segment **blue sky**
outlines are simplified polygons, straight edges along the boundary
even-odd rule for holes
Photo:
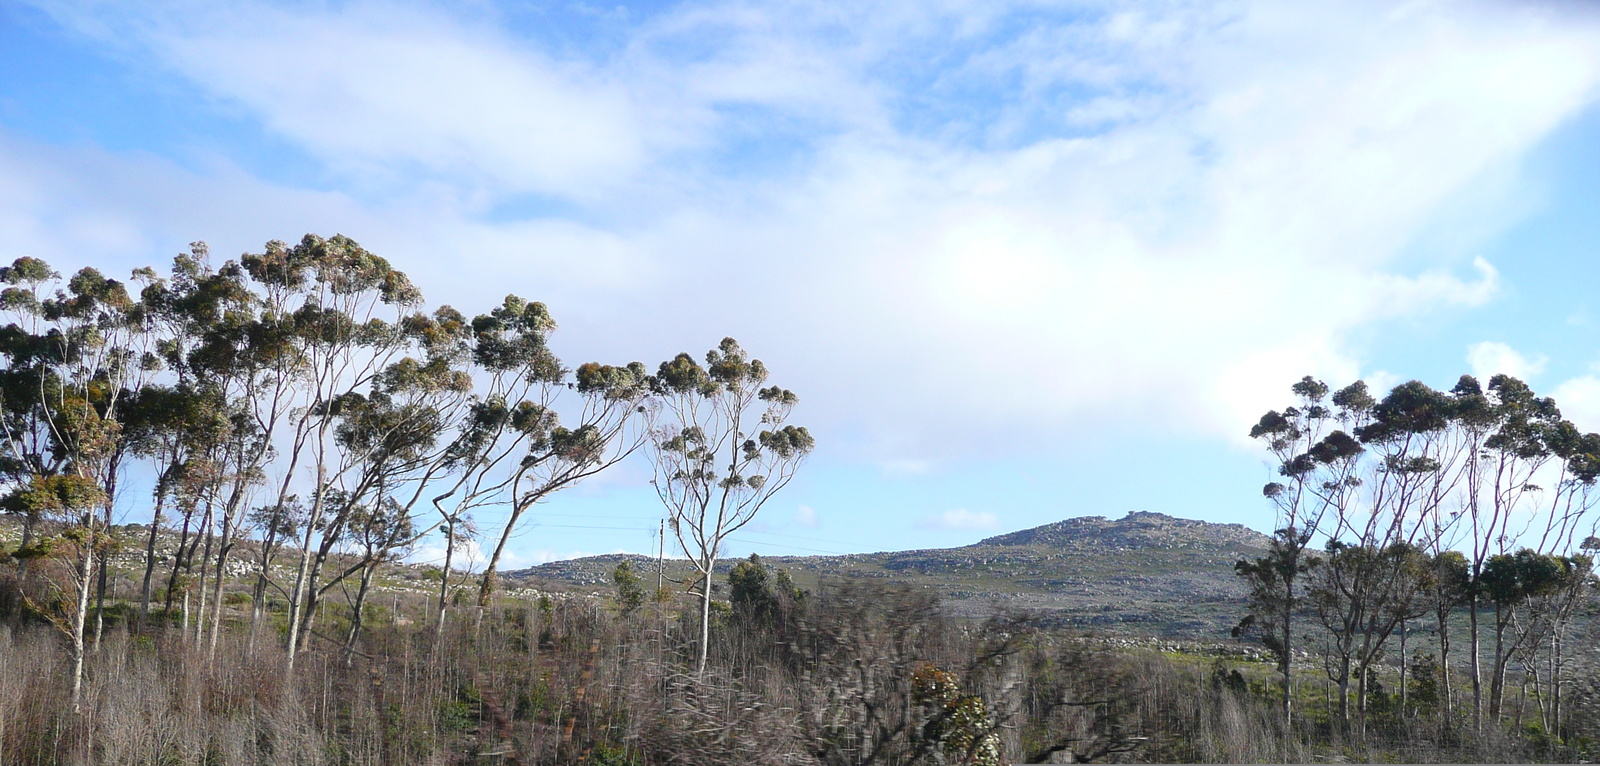
[[[734,553],[846,552],[954,545],[1067,517],[1146,510],[1271,529],[1259,488],[1270,472],[1244,432],[1302,374],[1384,386],[1414,378],[1445,386],[1463,372],[1522,374],[1586,429],[1600,429],[1600,186],[1600,14],[1569,2],[890,2],[875,4],[701,2],[598,6],[560,2],[0,3],[0,261],[26,255],[118,272],[168,259],[199,238],[227,256],[308,232],[348,234],[412,274],[433,303],[483,311],[508,291],[547,302],[562,326],[555,345],[568,361],[657,361],[734,336],[802,398],[795,419],[813,429],[820,446],[798,478],[737,541]],[[650,551],[660,511],[640,463],[551,500],[515,544],[513,566],[581,552]]]

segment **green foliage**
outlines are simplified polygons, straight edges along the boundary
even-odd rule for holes
[[[13,489],[0,499],[0,509],[35,518],[54,516],[70,519],[99,507],[104,504],[105,494],[98,482],[73,474],[51,475],[34,474],[24,485]]]
[[[1278,531],[1272,538],[1267,555],[1253,560],[1247,559],[1236,562],[1234,571],[1244,579],[1249,590],[1249,612],[1232,631],[1235,638],[1252,633],[1258,635],[1261,642],[1277,659],[1280,664],[1287,662],[1288,643],[1284,628],[1285,617],[1298,611],[1303,596],[1296,594],[1295,585],[1322,562],[1321,558],[1304,550],[1305,537],[1291,527]]]
[[[442,731],[449,732],[465,732],[477,726],[477,716],[474,710],[474,705],[464,700],[457,699],[440,702],[436,715],[438,728]]]
[[[1249,691],[1249,684],[1240,671],[1236,668],[1229,669],[1219,658],[1213,663],[1211,673],[1211,682],[1214,689],[1225,689],[1241,694]]]
[[[1592,565],[1586,556],[1567,557],[1542,554],[1531,549],[1524,548],[1513,554],[1501,554],[1490,557],[1479,577],[1479,586],[1492,602],[1503,607],[1515,606],[1530,598],[1548,594],[1558,590],[1589,571]]]
[[[1442,680],[1443,672],[1436,655],[1419,652],[1414,655],[1409,666],[1410,673],[1407,705],[1411,707],[1411,713],[1421,715],[1432,715],[1440,709],[1442,698]]]
[[[804,594],[794,583],[787,571],[780,570],[774,575],[769,567],[763,563],[758,554],[751,554],[747,560],[736,563],[728,575],[730,594],[729,602],[731,607],[744,623],[752,626],[769,624],[787,610],[791,610],[804,599]]]
[[[643,761],[624,748],[601,742],[594,747],[587,762],[587,766],[642,766]]]
[[[624,615],[628,615],[638,610],[645,603],[646,595],[640,576],[634,571],[630,561],[623,560],[613,569],[612,578],[616,593],[615,597],[619,607]]]
[[[978,766],[1000,766],[1002,755],[998,727],[981,695],[963,693],[957,676],[931,663],[923,663],[913,671],[911,682],[911,703],[921,711],[922,722],[913,735],[928,752],[937,753],[942,762]]]
[[[772,590],[767,569],[757,554],[752,553],[748,560],[739,562],[729,571],[728,578],[730,589],[730,603],[732,607],[758,619],[770,618],[777,608],[777,599]]]

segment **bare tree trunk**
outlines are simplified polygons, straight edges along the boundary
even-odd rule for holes
[[[1520,731],[1522,728],[1522,722],[1524,718],[1528,684],[1528,678],[1525,674],[1521,679],[1519,685],[1519,696],[1514,717],[1514,728]],[[1538,680],[1535,676],[1535,684]]]
[[[1407,643],[1408,633],[1406,623],[1403,619],[1399,625],[1400,639],[1400,714],[1401,718],[1407,717],[1409,699],[1407,684],[1407,675],[1409,659],[1407,652]]]
[[[200,601],[195,616],[195,630],[194,639],[197,646],[205,639],[207,627],[207,587],[212,547],[214,542],[215,534],[212,528],[215,507],[208,500],[203,520],[205,545],[201,557],[201,566],[197,586]]]
[[[1435,612],[1438,619],[1438,638],[1439,644],[1444,716],[1448,721],[1454,709],[1454,696],[1452,675],[1449,660],[1450,639],[1448,632],[1448,609]]]
[[[1364,741],[1366,733],[1366,719],[1368,688],[1368,683],[1370,670],[1364,662],[1360,667],[1357,682],[1357,732]]]
[[[445,556],[441,573],[439,599],[435,623],[435,631],[436,645],[442,641],[448,605],[448,593],[455,542],[455,522],[452,517],[445,525],[446,537],[446,545]]]
[[[352,665],[355,647],[362,631],[364,617],[363,612],[365,602],[369,592],[373,575],[379,563],[374,560],[363,568],[360,584],[353,610],[350,629],[346,642],[346,666]]]
[[[1481,669],[1481,643],[1479,635],[1478,602],[1477,594],[1473,593],[1469,598],[1470,637],[1470,652],[1474,714],[1474,728],[1478,733],[1482,733],[1482,723],[1483,703]]]
[[[1293,589],[1290,585],[1288,604],[1284,609],[1283,622],[1283,655],[1279,660],[1283,698],[1281,710],[1285,736],[1291,731],[1292,721],[1292,666],[1293,656],[1292,631]]]
[[[199,540],[198,535],[191,538],[191,525],[193,520],[194,508],[190,507],[184,514],[184,520],[179,542],[174,554],[172,569],[169,575],[164,604],[164,611],[170,615],[175,597],[175,592],[180,574],[180,570],[188,569]],[[187,620],[184,620],[184,629],[187,630]]]
[[[73,667],[71,701],[74,714],[82,714],[81,701],[85,667],[85,631],[91,591],[94,583],[94,573],[96,533],[93,528],[94,520],[89,519],[89,528],[84,550],[80,556],[78,578],[77,608],[73,618],[73,625],[70,638],[70,654]]]
[[[528,506],[519,502],[513,508],[498,542],[493,550],[481,577],[478,604],[481,608],[489,606],[490,599],[497,582],[497,567],[510,536],[520,516]]]
[[[1552,636],[1550,668],[1550,720],[1547,726],[1547,731],[1560,738],[1563,733],[1561,714],[1561,704],[1562,700],[1561,687],[1561,678],[1562,666],[1561,657],[1563,646],[1561,638],[1562,628],[1559,622]]]
[[[222,534],[223,539],[219,547],[214,578],[212,598],[211,630],[208,645],[208,659],[215,659],[222,618],[223,596],[223,590],[226,577],[226,570],[225,566],[228,554],[232,546],[226,539],[228,531],[225,526]]]
[[[108,586],[109,554],[108,546],[99,546],[96,554],[99,559],[99,570],[97,574],[94,636],[93,643],[94,652],[98,654],[103,636],[105,599]],[[103,530],[108,536],[114,520],[114,508],[120,455],[114,451],[107,467],[106,501],[104,507]]]
[[[164,510],[165,492],[157,494],[153,516],[145,550],[145,568],[141,588],[141,616],[148,616],[152,590],[151,586],[155,566],[156,548],[158,533]]]
[[[212,629],[208,647],[208,660],[215,659],[222,619],[223,599],[223,590],[227,576],[226,564],[234,546],[233,536],[236,521],[243,504],[244,487],[236,483],[224,508],[216,558],[215,581],[213,585],[212,612]]]
[[[1349,696],[1350,674],[1349,661],[1341,659],[1342,665],[1340,677],[1336,682],[1339,696],[1339,720],[1344,731],[1348,732],[1351,720],[1349,705]]]
[[[1500,721],[1502,713],[1506,668],[1510,659],[1504,649],[1504,637],[1505,623],[1502,618],[1501,607],[1496,604],[1494,661],[1492,665],[1492,671],[1489,704],[1489,716],[1492,722]]]
[[[312,554],[312,542],[321,519],[327,486],[327,470],[324,457],[319,453],[316,474],[316,481],[312,507],[306,521],[301,547],[301,553],[294,584],[289,601],[289,621],[285,662],[286,670],[292,672],[299,647],[302,622],[301,608],[304,602]],[[321,449],[325,443],[327,419],[325,417],[317,433],[317,448]]]
[[[703,569],[703,578],[701,583],[702,599],[698,671],[703,678],[707,663],[709,647],[709,620],[711,597],[711,574],[714,564],[708,564]],[[714,562],[714,558],[710,560]]]
[[[254,657],[259,627],[265,612],[268,588],[271,584],[268,575],[269,568],[280,544],[278,537],[278,530],[269,525],[269,530],[259,550],[258,571],[252,594],[252,604],[250,628],[247,651]]]

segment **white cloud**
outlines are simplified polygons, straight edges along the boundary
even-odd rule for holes
[[[802,504],[796,510],[793,519],[796,526],[805,529],[816,529],[819,525],[819,521],[817,513],[812,507]]]
[[[951,531],[960,530],[990,530],[998,528],[999,520],[996,514],[987,511],[973,512],[966,509],[958,508],[925,517],[919,521],[917,526],[922,529]]]
[[[1506,374],[1526,381],[1540,374],[1548,363],[1548,357],[1542,354],[1529,357],[1523,355],[1505,343],[1489,341],[1474,344],[1468,348],[1467,361],[1474,376],[1485,382],[1496,374]]]
[[[1584,375],[1564,381],[1553,389],[1550,395],[1556,402],[1564,417],[1571,421],[1583,432],[1600,432],[1600,377],[1593,375]]]
[[[302,13],[248,5],[228,11],[136,11],[101,35],[127,38],[220,100],[238,106],[348,180],[348,195],[280,188],[227,170],[189,175],[147,158],[22,159],[36,147],[0,144],[0,195],[23,202],[14,242],[71,254],[159,249],[224,230],[253,248],[266,238],[342,230],[411,271],[432,297],[475,310],[509,289],[550,302],[564,328],[557,342],[594,358],[656,360],[734,334],[803,398],[796,419],[894,470],[956,455],[1001,457],[1107,421],[1235,438],[1301,374],[1350,380],[1363,366],[1346,337],[1377,322],[1492,301],[1500,285],[1494,266],[1471,257],[1472,238],[1424,259],[1401,260],[1410,243],[1492,200],[1517,199],[1520,157],[1593,98],[1600,76],[1600,29],[1536,6],[1343,3],[1314,6],[1249,2],[1036,17],[1014,34],[1008,6],[906,3],[867,10],[739,3],[685,6],[635,28],[613,54],[556,53],[470,18],[374,3]],[[577,213],[498,222],[481,213],[511,189],[577,199]],[[90,32],[104,5],[64,19]]]
[[[1396,386],[1406,382],[1406,379],[1385,370],[1378,370],[1364,376],[1363,379],[1366,383],[1371,394],[1380,399],[1391,391]]]

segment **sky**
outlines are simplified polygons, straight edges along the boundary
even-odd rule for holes
[[[511,292],[546,303],[560,325],[552,344],[567,363],[660,361],[734,337],[801,398],[793,419],[813,431],[818,446],[795,480],[732,540],[731,555],[841,553],[952,546],[1065,518],[1147,510],[1271,531],[1274,517],[1259,488],[1273,473],[1247,429],[1264,412],[1290,403],[1289,385],[1308,373],[1339,387],[1360,377],[1379,390],[1412,379],[1447,388],[1463,373],[1522,376],[1587,431],[1600,422],[1600,10],[1575,2],[1204,2],[888,0],[875,4],[760,1],[594,5],[564,2],[0,2],[0,261],[37,256],[64,270],[93,265],[115,276],[208,242],[217,257],[258,251],[267,240],[344,233],[409,273],[432,304],[480,313]],[[511,544],[509,568],[595,552],[653,552],[662,510],[639,460],[551,498]]]

